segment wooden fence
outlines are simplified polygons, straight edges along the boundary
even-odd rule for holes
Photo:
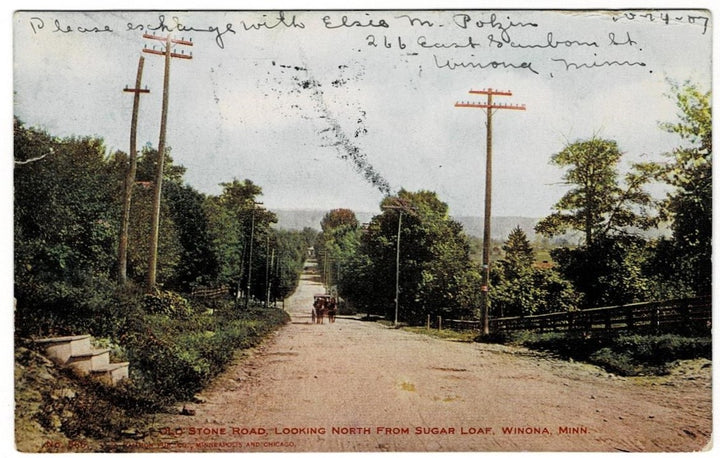
[[[190,294],[192,297],[212,299],[224,296],[228,296],[230,293],[229,288],[225,286],[221,287],[213,288],[197,288],[192,290]]]
[[[656,302],[648,302],[564,312],[518,317],[495,318],[488,321],[491,333],[504,333],[523,330],[546,332],[584,332],[593,333],[626,330],[642,332],[659,332],[663,331],[680,332],[705,333],[710,331],[712,318],[712,302],[710,296]],[[480,321],[462,320],[443,320],[445,327],[460,330],[480,330],[482,326]]]

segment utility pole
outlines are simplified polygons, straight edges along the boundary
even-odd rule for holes
[[[265,306],[269,308],[269,267],[270,267],[269,263],[269,259],[268,255],[270,250],[269,247],[270,237],[270,233],[266,234],[266,243],[265,258],[266,256],[265,282],[266,298]]]
[[[249,247],[248,275],[247,290],[247,294],[245,299],[245,303],[246,309],[249,305],[249,302],[251,291],[252,269],[253,245],[254,236],[255,216],[256,205],[262,205],[262,202],[253,202],[251,218],[251,229]]]
[[[275,248],[273,248],[271,252],[270,260],[266,268],[266,283],[267,287],[266,302],[266,306],[269,307],[270,305],[271,283],[269,274],[274,262]],[[269,235],[268,238],[269,241]]]
[[[487,96],[486,103],[457,102],[454,107],[481,108],[486,110],[486,166],[484,210],[484,223],[482,265],[482,283],[481,287],[482,307],[483,335],[489,335],[489,283],[490,261],[491,219],[492,168],[492,122],[493,110],[503,109],[522,110],[526,109],[524,104],[520,105],[498,104],[493,102],[493,96],[512,96],[511,91],[500,91],[489,88],[481,90],[470,90],[469,94],[481,94]]]
[[[192,41],[178,40],[171,39],[170,35],[163,37],[143,33],[143,38],[164,42],[164,50],[160,51],[144,47],[143,52],[165,56],[162,106],[160,132],[158,146],[158,157],[154,189],[150,244],[149,262],[147,278],[147,292],[152,292],[155,286],[157,265],[160,211],[164,162],[169,91],[170,65],[171,58],[192,59],[192,54],[186,55],[183,50],[180,54],[173,52],[173,44],[189,46],[193,45]]]
[[[323,253],[323,280],[326,294],[328,291],[329,283],[327,277],[327,249],[325,249]]]
[[[394,209],[399,210],[398,225],[396,244],[396,265],[395,288],[395,307],[394,326],[397,327],[398,323],[399,301],[399,287],[400,265],[400,246],[401,234],[402,218],[404,211],[415,210],[416,208],[407,204],[399,199],[396,199],[399,205],[386,205],[382,206],[382,209]]]
[[[401,228],[403,212],[399,211],[398,226],[396,246],[396,270],[395,293],[395,305],[394,326],[397,327],[398,323],[399,301],[399,286],[400,264],[400,248]]]
[[[123,91],[126,92],[134,93],[133,108],[131,121],[129,161],[124,184],[123,195],[123,203],[121,227],[118,246],[118,283],[123,286],[127,283],[127,255],[130,214],[133,186],[135,181],[137,165],[137,149],[136,145],[138,113],[139,109],[140,95],[151,92],[146,88],[142,90],[141,86],[144,61],[144,57],[140,55],[139,59],[136,80],[134,88],[125,87]]]

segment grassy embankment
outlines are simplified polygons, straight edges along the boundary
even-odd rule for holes
[[[264,337],[288,321],[288,316],[282,310],[271,308],[253,308],[244,310],[231,303],[215,303],[213,310],[175,298],[148,303],[133,316],[125,320],[119,332],[101,339],[103,346],[111,346],[113,359],[130,361],[130,379],[112,388],[87,377],[79,377],[47,360],[28,338],[17,338],[15,351],[16,443],[19,450],[28,452],[47,451],[113,451],[112,442],[142,438],[152,426],[154,413],[172,410],[178,403],[189,400],[228,366],[238,351],[257,345]]]

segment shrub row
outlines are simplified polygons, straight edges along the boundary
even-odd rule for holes
[[[187,316],[173,318],[163,314],[148,315],[134,331],[123,336],[121,343],[131,364],[131,379],[135,388],[132,393],[126,393],[140,410],[152,410],[180,401],[187,400],[204,387],[231,362],[237,350],[249,348],[255,345],[272,330],[287,322],[288,318],[284,311],[275,308],[239,309],[232,304],[208,313],[197,313]]]

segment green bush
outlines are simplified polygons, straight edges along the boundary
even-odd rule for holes
[[[192,312],[188,300],[176,293],[171,291],[165,291],[157,290],[152,294],[146,294],[144,297],[144,307],[147,312],[153,314],[163,314],[174,317],[188,317]]]
[[[629,354],[637,360],[660,364],[682,359],[690,359],[699,357],[710,358],[712,345],[710,337],[689,337],[669,334],[655,336],[649,335],[634,335],[620,336],[613,344],[612,348],[619,352]]]
[[[595,352],[587,358],[589,361],[604,368],[609,371],[620,375],[627,376],[639,375],[645,371],[652,373],[658,374],[666,372],[664,367],[656,366],[654,369],[645,367],[645,365],[637,363],[630,355],[615,353],[612,349],[605,347]]]

